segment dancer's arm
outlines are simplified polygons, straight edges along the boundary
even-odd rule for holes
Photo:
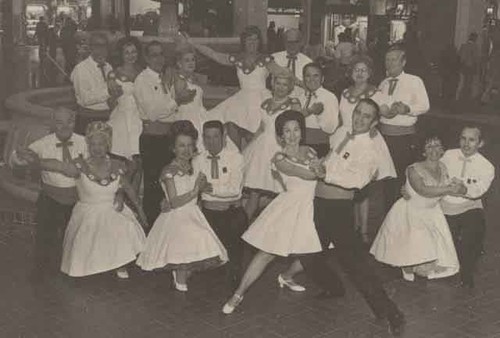
[[[39,159],[40,170],[47,171],[59,173],[68,177],[75,178],[79,177],[81,171],[77,167],[73,162],[64,162],[54,159]]]
[[[419,195],[430,198],[441,197],[450,194],[458,194],[462,187],[458,184],[452,184],[444,186],[430,186],[426,185],[423,179],[414,167],[408,167],[408,176],[409,182],[411,186]]]
[[[294,164],[291,160],[287,159],[283,153],[277,153],[273,159],[273,162],[278,171],[290,176],[298,177],[305,180],[316,180],[318,177],[315,172],[314,172],[308,168]]]
[[[232,66],[233,64],[230,60],[230,55],[225,53],[218,52],[211,48],[205,45],[203,45],[191,43],[192,46],[199,52],[210,59],[222,65],[228,66]]]
[[[147,222],[147,218],[144,212],[139,199],[135,191],[129,181],[125,175],[120,175],[120,190],[125,193],[135,209],[138,215],[138,219],[141,224],[144,228],[148,228],[151,226]]]
[[[200,191],[200,187],[206,183],[206,177],[201,173],[200,173],[192,190],[189,191],[181,195],[178,195],[175,185],[174,178],[175,172],[172,172],[172,168],[167,168],[162,176],[162,180],[165,185],[171,209],[175,209],[181,207],[189,202],[194,199],[197,199]]]

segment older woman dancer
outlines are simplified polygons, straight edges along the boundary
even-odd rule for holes
[[[125,177],[125,169],[120,161],[113,160],[107,155],[111,146],[112,133],[111,128],[106,123],[98,121],[88,125],[86,136],[89,153],[89,158],[79,158],[71,162],[64,162],[56,160],[50,160],[51,171],[58,172],[70,177],[75,177],[78,194],[78,201],[73,210],[64,238],[61,271],[73,277],[86,276],[116,269],[116,273],[119,278],[129,278],[125,265],[135,260],[137,255],[142,251],[145,240],[144,232],[131,210],[126,205],[122,211],[116,211],[114,203],[115,194],[119,189],[123,189],[136,209],[140,222],[146,225],[146,217],[141,207],[137,196]]]
[[[373,62],[368,56],[355,56],[350,65],[350,74],[353,84],[342,92],[339,109],[341,118],[341,124],[351,130],[352,128],[352,117],[354,109],[361,99],[370,98],[378,104],[381,110],[388,110],[387,101],[387,97],[368,81],[373,73]],[[356,195],[355,212],[355,225],[359,230],[364,243],[369,241],[368,224],[369,202],[368,195],[369,185]],[[377,150],[381,153],[381,158],[391,159],[388,148],[381,134],[375,130],[372,133]],[[389,178],[397,176],[393,162],[390,160],[380,167],[378,172],[377,179]]]
[[[440,205],[440,199],[447,195],[455,195],[466,189],[461,183],[449,180],[446,167],[440,160],[444,152],[441,141],[437,138],[428,138],[425,143],[424,152],[425,161],[415,163],[407,168],[407,179],[405,187],[406,192],[411,197],[407,200],[402,197],[393,205],[379,231],[370,251],[378,261],[395,266],[402,267],[403,279],[413,282],[415,273],[431,279],[451,276],[459,271],[459,263],[449,227]]]
[[[280,141],[281,149],[276,152],[272,160],[273,165],[281,177],[286,189],[272,201],[244,234],[243,239],[260,250],[254,256],[233,296],[227,301],[222,310],[226,314],[230,314],[241,302],[246,291],[261,275],[268,264],[278,256],[287,256],[318,252],[322,251],[320,242],[313,220],[313,202],[317,176],[309,167],[317,158],[316,154],[312,148],[302,145],[305,132],[305,121],[301,113],[288,109],[276,118],[275,132]],[[289,270],[278,276],[278,282],[282,288],[293,276],[297,272],[292,264]]]
[[[258,130],[261,118],[259,106],[255,103],[262,102],[271,96],[269,92],[266,88],[266,80],[269,74],[278,75],[287,70],[279,66],[273,61],[272,57],[262,52],[263,43],[261,33],[258,27],[254,26],[249,26],[244,29],[240,36],[241,46],[241,52],[236,55],[231,55],[217,52],[207,46],[192,44],[199,52],[218,63],[224,65],[236,67],[240,86],[240,91],[224,101],[210,111],[215,114],[227,124],[228,135],[239,148],[242,149],[244,139],[247,143],[252,139],[253,135]]]

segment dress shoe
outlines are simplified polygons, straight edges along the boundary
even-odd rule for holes
[[[127,269],[123,268],[121,268],[116,270],[116,276],[120,279],[129,279],[129,275]]]
[[[281,273],[278,277],[278,283],[281,289],[282,288],[287,287],[291,290],[297,292],[302,292],[306,290],[306,288],[296,283],[295,281],[291,280],[286,280],[282,277]]]
[[[175,289],[182,292],[187,292],[188,290],[188,288],[186,284],[182,284],[177,282],[176,273],[175,269],[174,271],[172,271],[173,278]]]
[[[412,282],[415,281],[415,274],[413,272],[409,272],[405,271],[405,268],[402,268],[401,271],[402,271],[402,275],[404,280]]]
[[[244,297],[235,293],[224,305],[222,311],[225,314],[232,314],[237,306],[242,302],[243,298]]]
[[[392,314],[388,316],[387,317],[388,322],[389,326],[389,331],[392,335],[397,337],[401,335],[403,333],[406,322],[403,313],[397,311]]]

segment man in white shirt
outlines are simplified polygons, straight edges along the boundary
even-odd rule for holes
[[[389,49],[386,54],[385,61],[387,78],[381,82],[379,89],[389,97],[388,106],[391,108],[387,111],[382,111],[379,128],[386,141],[395,165],[398,176],[398,178],[388,181],[387,191],[386,192],[387,208],[390,208],[395,201],[400,195],[400,189],[404,181],[406,168],[416,160],[416,123],[419,115],[426,113],[429,109],[429,101],[423,81],[417,76],[405,73],[404,69],[406,62],[406,58],[405,51],[397,47]]]
[[[109,118],[110,110],[108,103],[110,96],[107,83],[107,77],[112,68],[106,61],[108,54],[108,41],[106,35],[102,33],[93,33],[90,40],[91,55],[82,61],[76,66],[71,74],[71,81],[72,81],[78,106],[75,129],[79,134],[85,134],[88,123],[98,120],[106,121]],[[120,95],[120,87],[116,87],[113,95]]]
[[[285,51],[278,52],[273,54],[274,61],[280,66],[290,69],[294,76],[301,81],[303,80],[303,70],[304,66],[312,62],[310,58],[301,52],[304,43],[301,32],[297,29],[289,29],[284,33],[285,45]],[[289,95],[293,97],[299,97],[303,93],[303,89],[297,86],[296,85],[294,91]]]
[[[337,97],[322,86],[324,79],[323,73],[319,64],[314,63],[310,63],[303,67],[303,73],[304,85],[306,89],[299,97],[303,109],[302,113],[306,118],[306,131],[305,142],[316,151],[319,157],[325,156],[329,150],[329,137],[337,129],[339,122],[339,106]]]
[[[138,75],[134,83],[134,95],[143,124],[143,130],[140,140],[140,151],[144,174],[144,190],[143,207],[149,223],[153,224],[160,212],[160,203],[164,196],[159,182],[159,178],[162,168],[172,160],[173,156],[171,152],[172,142],[170,129],[173,122],[177,119],[178,105],[192,101],[195,93],[189,92],[174,92],[171,85],[171,79],[164,73],[165,57],[162,44],[157,41],[152,41],[145,46],[145,59],[148,67]]]
[[[229,254],[228,273],[232,286],[237,286],[240,280],[243,254],[243,244],[241,236],[248,226],[247,216],[242,206],[241,200],[243,184],[243,157],[236,148],[227,146],[227,137],[222,122],[213,120],[205,122],[203,126],[203,141],[205,150],[195,158],[193,165],[206,175],[210,190],[201,194],[203,213],[216,234],[224,245]]]
[[[466,193],[459,196],[447,196],[443,198],[441,205],[451,230],[461,267],[461,285],[472,288],[474,284],[473,276],[477,260],[481,253],[485,231],[485,217],[481,199],[490,187],[495,175],[495,167],[478,151],[483,145],[481,130],[476,126],[467,126],[462,131],[460,137],[460,148],[447,150],[441,161],[446,165],[449,177],[453,180],[457,180],[463,183],[466,189]]]
[[[63,236],[74,205],[77,200],[77,194],[75,186],[75,180],[59,173],[44,170],[44,159],[56,159],[62,161],[69,161],[80,156],[87,156],[87,149],[84,137],[73,132],[75,124],[75,113],[65,108],[59,108],[53,113],[52,120],[54,132],[30,144],[28,148],[16,150],[10,158],[11,165],[28,165],[35,166],[41,169],[42,188],[37,201],[35,261],[34,277],[38,278],[59,271]]]
[[[301,262],[307,274],[324,290],[324,297],[340,296],[344,294],[344,288],[338,274],[327,266],[325,253],[332,244],[340,265],[349,276],[355,286],[363,296],[377,318],[388,320],[390,331],[395,335],[401,333],[405,323],[404,316],[386,293],[376,274],[368,263],[369,257],[361,241],[356,234],[354,228],[354,205],[353,200],[355,191],[363,188],[376,177],[382,159],[377,158],[378,154],[375,150],[375,145],[370,135],[370,131],[378,123],[379,107],[372,99],[362,99],[355,108],[353,114],[352,132],[343,127],[339,128],[332,136],[330,140],[331,150],[324,163],[315,169],[323,173],[324,181],[318,181],[314,203],[314,221],[323,249],[323,254],[314,254],[301,257]]]

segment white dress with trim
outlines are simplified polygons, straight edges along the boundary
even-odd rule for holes
[[[122,171],[110,175],[109,179],[98,181],[95,176],[81,169],[81,173],[76,183],[79,199],[74,208],[64,236],[61,272],[75,277],[86,276],[116,269],[135,260],[137,256],[143,249],[146,236],[141,226],[130,209],[125,205],[122,212],[116,211],[113,204],[116,193],[120,186],[119,182]],[[77,162],[77,168],[82,169],[82,164]]]
[[[426,263],[432,263],[434,272],[428,278],[438,278],[450,276],[456,274],[459,269],[459,264],[451,233],[445,217],[440,206],[440,198],[427,198],[416,193],[407,179],[405,189],[411,197],[408,201],[402,198],[395,203],[387,215],[372,245],[370,252],[379,261],[390,265],[399,267],[419,265]],[[433,186],[447,185],[447,171],[445,165],[441,164],[442,178],[438,181],[416,162],[412,166],[423,179],[426,185]]]
[[[193,199],[185,205],[160,214],[156,220],[147,238],[145,249],[138,259],[137,264],[144,270],[151,270],[164,268],[169,269],[178,269],[201,270],[219,266],[227,262],[228,258],[226,250],[208,223],[198,206],[197,200]],[[192,174],[185,173],[177,169],[167,169],[166,177],[174,180],[178,196],[193,190],[199,171],[195,170]],[[166,188],[162,181],[162,187],[167,197]]]
[[[280,193],[262,212],[242,237],[246,242],[263,251],[281,256],[287,256],[293,254],[302,254],[320,252],[322,248],[314,223],[314,213],[313,202],[317,180],[311,181],[280,173],[287,190]],[[276,154],[276,161],[288,161],[298,166],[307,167],[312,159],[316,157],[312,150],[309,153],[309,160],[302,163],[281,153]]]
[[[237,69],[237,74],[240,86],[240,90],[236,93],[212,109],[209,113],[213,116],[218,116],[218,118],[226,123],[231,122],[253,133],[256,132],[260,124],[261,117],[259,104],[272,95],[266,87],[266,80],[269,74],[266,66],[273,58],[267,55],[261,55],[253,67],[245,68],[241,59],[237,56],[230,56],[230,62],[234,64]]]

